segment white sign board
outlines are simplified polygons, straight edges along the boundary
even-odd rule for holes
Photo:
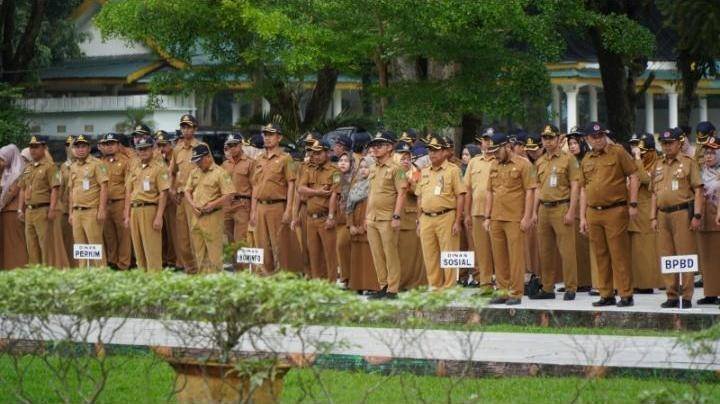
[[[474,251],[442,251],[440,261],[440,267],[449,269],[462,268],[474,268],[475,260]]]
[[[698,260],[698,255],[679,255],[677,256],[667,256],[661,257],[661,272],[664,274],[669,274],[691,272],[695,272],[699,271]]]
[[[261,248],[242,248],[237,251],[236,261],[237,263],[258,265],[262,265],[264,260],[264,250]]]
[[[73,258],[76,259],[101,260],[103,252],[103,244],[74,244],[73,249]]]

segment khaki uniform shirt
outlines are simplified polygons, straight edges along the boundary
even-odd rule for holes
[[[270,154],[265,150],[257,157],[253,174],[253,191],[257,200],[283,200],[287,199],[288,183],[296,179],[295,164],[290,155],[284,152],[276,151]]]
[[[250,197],[252,193],[251,177],[255,164],[254,160],[243,154],[238,161],[226,160],[222,166],[231,176],[237,193],[239,195]]]
[[[213,163],[206,172],[198,167],[191,172],[184,192],[191,192],[195,203],[200,206],[205,206],[206,204],[226,195],[230,195],[235,193],[235,189],[230,176],[223,168]]]
[[[19,182],[20,188],[25,191],[25,205],[33,205],[46,203],[50,203],[52,188],[61,186],[61,175],[51,160],[46,157],[39,161],[27,164]]]
[[[545,153],[536,162],[539,189],[538,189],[540,201],[547,202],[566,200],[570,199],[572,181],[579,181],[580,176],[578,163],[574,156],[567,152],[557,150],[554,154]]]
[[[70,175],[70,190],[73,204],[72,208],[77,207],[98,207],[100,203],[100,188],[102,183],[107,183],[109,178],[106,165],[100,160],[92,156],[88,156],[85,161],[77,160],[72,163]]]
[[[678,154],[676,158],[671,159],[664,157],[657,162],[655,170],[653,174],[652,191],[656,196],[658,208],[664,208],[689,202],[694,200],[694,190],[703,185],[699,169],[696,163],[692,158],[682,154]]]
[[[477,155],[470,160],[466,169],[464,180],[465,185],[467,190],[471,192],[472,197],[471,216],[485,216],[486,193],[489,185],[489,176],[494,156],[488,155]]]
[[[408,186],[404,203],[403,208],[404,213],[401,217],[401,223],[400,230],[411,230],[415,231],[417,226],[418,210],[417,197],[415,193],[418,184],[421,178],[422,172],[416,166],[412,165],[409,172],[406,172],[406,177],[408,177]]]
[[[305,186],[315,190],[323,189],[332,191],[332,193],[340,193],[340,173],[338,169],[329,162],[321,166],[313,166],[305,170],[302,177],[300,179],[299,186]],[[311,196],[307,198],[307,214],[321,214],[329,212],[330,195],[327,196]]]
[[[118,153],[114,156],[110,157],[103,157],[102,161],[104,162],[108,169],[108,200],[112,201],[117,200],[124,199],[126,190],[125,186],[126,182],[126,177],[130,170],[130,161],[122,154]]]
[[[192,155],[192,148],[203,143],[194,138],[188,146],[184,139],[180,139],[174,147],[173,158],[171,165],[172,169],[171,173],[174,177],[173,187],[178,192],[183,192],[189,176],[190,174],[196,167],[190,160]]]
[[[627,200],[628,196],[627,183],[627,177],[635,173],[637,168],[629,154],[620,145],[608,144],[603,151],[592,151],[586,154],[581,164],[580,183],[585,189],[587,206],[606,206]]]
[[[466,193],[465,185],[461,177],[461,170],[454,164],[448,161],[444,161],[440,166],[436,168],[432,166],[427,167],[422,170],[421,178],[416,187],[415,193],[420,199],[420,208],[422,212],[431,213],[456,208],[458,195]]]
[[[513,156],[507,161],[501,164],[497,159],[493,160],[490,172],[489,191],[493,193],[491,215],[491,220],[519,222],[523,218],[525,207],[525,195],[527,190],[536,188],[536,176],[534,167],[527,159],[517,156]]]
[[[126,186],[130,191],[130,198],[131,202],[135,202],[158,203],[161,192],[170,189],[170,180],[167,166],[153,159],[150,163],[146,164],[141,163],[132,170],[128,175],[126,181]]]
[[[405,172],[400,165],[394,162],[390,158],[383,164],[376,163],[370,170],[369,177],[369,186],[368,203],[366,211],[366,219],[373,221],[384,221],[391,220],[394,212],[397,195],[406,191],[407,183]]]

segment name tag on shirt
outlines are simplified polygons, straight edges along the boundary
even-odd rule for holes
[[[679,183],[677,179],[673,179],[671,182],[671,190],[673,191],[677,191],[679,188]]]
[[[549,178],[549,187],[553,188],[557,187],[557,183],[558,183],[556,174],[551,174]]]
[[[86,191],[90,189],[90,183],[89,179],[83,179],[82,182],[82,189]]]
[[[150,182],[148,178],[147,178],[143,180],[143,191],[147,192],[150,191]]]

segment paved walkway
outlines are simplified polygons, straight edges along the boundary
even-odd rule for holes
[[[403,330],[399,329],[321,326],[308,327],[299,333],[281,333],[278,326],[267,326],[251,338],[246,336],[239,345],[239,351],[306,354],[319,352],[333,354],[418,359],[484,362],[545,364],[553,365],[599,366],[635,368],[720,370],[720,341],[714,341],[710,354],[694,357],[674,338],[549,334],[478,332],[464,332],[440,330]],[[81,333],[76,332],[71,335],[88,335],[84,338],[74,337],[75,342],[94,342],[101,340],[107,344],[146,346],[164,346],[176,348],[208,348],[212,346],[207,337],[212,331],[209,325],[171,321],[111,318],[106,321],[102,331],[96,327]],[[52,324],[42,324],[40,332],[29,333],[27,323],[21,325],[5,320],[0,325],[0,336],[13,339],[22,338],[52,340],[65,339],[66,330],[71,328],[74,320],[67,316],[55,316]],[[323,345],[329,349],[320,350]]]

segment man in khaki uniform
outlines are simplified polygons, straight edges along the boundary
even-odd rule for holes
[[[560,131],[552,125],[546,125],[540,137],[546,152],[537,161],[538,188],[535,195],[533,216],[537,223],[537,228],[540,252],[540,266],[543,289],[530,299],[555,299],[554,283],[556,259],[555,252],[559,250],[565,288],[564,300],[574,300],[577,289],[577,264],[574,223],[579,196],[579,166],[576,159],[570,153],[562,151],[560,147]]]
[[[419,215],[419,222],[418,227],[429,286],[434,289],[444,289],[453,287],[457,281],[458,269],[440,269],[441,251],[458,251],[460,246],[460,233],[462,229],[462,211],[464,204],[465,187],[460,169],[455,165],[447,161],[446,143],[437,137],[433,137],[427,144],[431,165],[423,169],[415,193],[418,197]]]
[[[608,143],[607,132],[598,122],[590,122],[584,130],[592,150],[582,159],[581,168],[580,228],[582,233],[588,234],[597,263],[597,276],[600,300],[592,304],[596,307],[614,305],[625,307],[634,305],[631,263],[630,258],[630,240],[628,232],[629,219],[637,214],[637,203],[639,183],[636,166],[631,157],[621,146]],[[622,299],[617,303],[612,289],[616,289]]]
[[[195,273],[197,266],[193,253],[190,232],[191,220],[193,216],[192,208],[187,204],[187,200],[184,196],[185,188],[190,173],[195,167],[190,161],[193,148],[201,144],[194,136],[198,123],[194,116],[188,114],[181,116],[180,123],[182,137],[177,143],[174,150],[170,168],[172,183],[169,194],[176,206],[176,253],[179,266],[183,267],[186,273]]]
[[[99,143],[103,145],[102,152],[102,160],[108,168],[108,217],[104,224],[104,243],[106,249],[108,264],[111,268],[126,270],[130,268],[131,254],[131,236],[124,228],[125,187],[126,177],[129,171],[129,159],[119,152],[119,139],[115,133],[108,133],[102,137]]]
[[[190,174],[185,191],[185,196],[188,206],[192,208],[191,235],[195,260],[201,273],[221,272],[223,265],[223,223],[224,217],[222,209],[235,192],[231,177],[224,169],[215,164],[208,146],[202,144],[193,148],[192,161],[197,167]]]
[[[126,193],[124,209],[124,220],[125,228],[130,228],[132,237],[132,243],[138,267],[146,270],[157,271],[162,269],[162,237],[163,215],[167,199],[167,191],[170,185],[170,181],[167,166],[153,158],[153,140],[148,137],[139,140],[135,145],[140,160],[138,165],[128,174],[126,181]]]
[[[303,195],[299,193],[296,186],[296,194],[293,200],[291,230],[297,235],[299,242],[300,252],[302,256],[303,264],[303,273],[307,276],[312,276],[310,269],[310,262],[307,247],[307,198]],[[296,177],[298,180],[304,176],[305,172],[312,169],[314,164],[308,153],[305,158],[297,164]],[[321,140],[322,136],[317,132],[307,132],[303,137],[302,141],[305,147],[311,144],[315,141]],[[327,271],[323,268],[321,272],[324,273]]]
[[[708,143],[708,140],[715,137],[716,129],[712,123],[708,121],[702,121],[697,124],[696,129],[696,139],[695,152],[693,157],[698,164],[701,164],[703,160],[704,149],[703,146]]]
[[[163,263],[163,267],[175,267],[177,263],[176,239],[177,235],[177,223],[176,216],[177,207],[174,200],[168,196],[166,199],[166,204],[163,213],[164,220],[162,229]],[[173,155],[173,144],[170,136],[165,131],[159,130],[154,133],[155,143],[159,152],[160,160],[168,170],[168,174]]]
[[[393,146],[396,140],[394,133],[387,131],[375,133],[369,144],[370,150],[376,160],[376,164],[370,169],[368,201],[366,212],[366,220],[367,236],[380,288],[378,292],[369,296],[373,299],[396,298],[401,278],[401,267],[398,249],[399,232],[401,224],[401,218],[407,186],[407,180],[404,171],[401,166],[393,161]]]
[[[299,181],[298,192],[306,198],[307,210],[306,230],[307,240],[307,251],[310,263],[310,277],[318,279],[325,279],[333,283],[337,280],[338,265],[336,252],[335,215],[340,182],[340,171],[330,163],[328,154],[329,146],[325,141],[314,140],[305,147],[310,156],[312,164],[303,174]]]
[[[240,135],[229,134],[225,142],[225,150],[226,154],[229,158],[223,162],[222,167],[230,174],[233,181],[236,192],[232,197],[230,203],[225,212],[225,233],[229,242],[246,241],[250,216],[252,193],[251,177],[255,165],[254,160],[248,157],[243,151],[244,140]]]
[[[520,304],[523,295],[525,263],[524,246],[524,233],[532,227],[532,210],[536,185],[536,178],[534,167],[524,158],[514,155],[512,151],[513,145],[505,134],[496,132],[491,137],[488,152],[493,153],[495,158],[492,163],[488,190],[486,195],[484,228],[490,233],[493,258],[496,272],[497,296],[490,300],[490,304],[500,304],[515,305]]]
[[[18,214],[19,220],[25,222],[25,235],[27,246],[29,264],[36,264],[57,265],[51,261],[51,240],[58,236],[62,241],[62,233],[56,208],[60,195],[61,178],[60,173],[46,154],[47,149],[46,144],[48,138],[41,136],[33,136],[30,140],[29,145],[32,162],[26,165],[24,172],[19,182],[21,193],[19,200]]]
[[[681,133],[668,129],[659,136],[665,156],[656,165],[652,180],[651,218],[653,230],[659,231],[657,241],[658,255],[665,256],[697,254],[696,238],[694,232],[700,230],[703,207],[703,185],[698,166],[692,158],[680,153]],[[666,289],[667,301],[660,305],[664,308],[677,308],[682,297],[682,308],[691,308],[694,289],[694,273],[688,272],[680,274],[667,274],[663,276]],[[679,279],[682,275],[682,290],[680,290]]]
[[[90,144],[84,136],[80,135],[76,139],[73,145],[76,159],[71,165],[70,174],[70,189],[69,202],[71,209],[69,219],[73,229],[74,244],[88,244],[103,245],[103,224],[107,217],[108,171],[106,165],[100,160],[90,155]],[[106,249],[103,248],[102,260],[79,260],[80,266],[104,266],[106,262]]]
[[[259,154],[256,160],[252,183],[253,187],[253,196],[251,210],[250,226],[254,226],[257,246],[264,249],[264,263],[263,268],[264,274],[271,274],[281,269],[295,271],[299,271],[303,268],[292,268],[291,259],[299,248],[297,238],[290,228],[292,220],[292,209],[295,196],[295,188],[296,174],[295,164],[291,156],[281,150],[280,143],[282,136],[282,129],[276,124],[270,123],[263,127],[263,143],[265,150]]]
[[[482,295],[491,295],[494,289],[492,280],[494,268],[492,258],[492,250],[489,232],[484,229],[486,193],[488,188],[490,169],[495,155],[488,152],[488,144],[494,131],[490,128],[475,138],[480,145],[482,152],[470,160],[465,172],[464,181],[467,192],[465,198],[465,213],[464,220],[467,231],[472,234],[473,247],[477,272],[473,274],[475,280],[480,286]]]

